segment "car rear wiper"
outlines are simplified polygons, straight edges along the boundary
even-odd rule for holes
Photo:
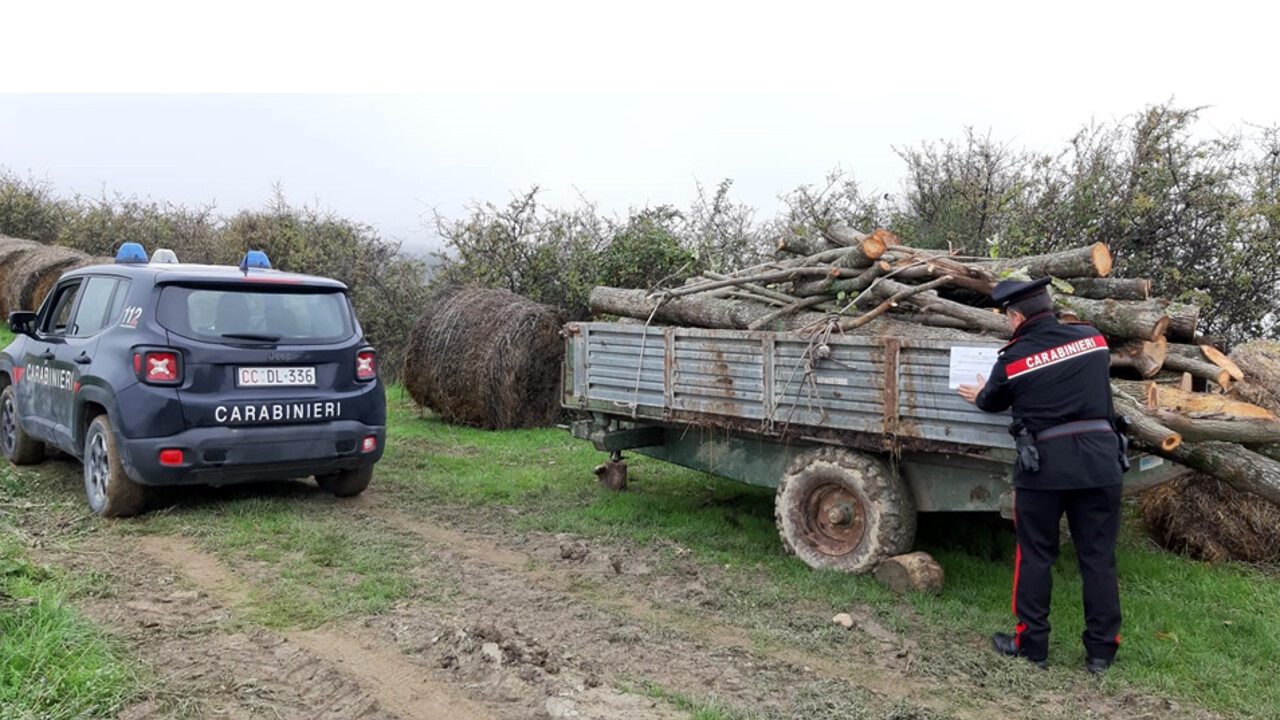
[[[278,342],[283,336],[263,334],[254,333],[222,333],[221,337],[229,339],[239,339],[266,342]]]

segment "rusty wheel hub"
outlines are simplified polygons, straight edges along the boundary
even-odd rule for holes
[[[813,489],[805,501],[803,511],[805,534],[814,548],[825,554],[836,556],[849,554],[855,550],[862,541],[866,525],[865,512],[856,495],[841,485],[834,483],[825,483]]]

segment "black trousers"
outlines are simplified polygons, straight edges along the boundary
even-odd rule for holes
[[[1050,631],[1049,617],[1052,582],[1051,568],[1059,553],[1059,520],[1065,512],[1076,551],[1083,588],[1083,602],[1086,628],[1082,637],[1089,658],[1113,659],[1119,644],[1121,619],[1115,553],[1120,517],[1121,485],[1106,487],[1070,490],[1040,490],[1017,488],[1015,495],[1015,523],[1017,538],[1012,609],[1018,620],[1015,636],[1019,648],[1026,657],[1038,661],[1046,658]]]

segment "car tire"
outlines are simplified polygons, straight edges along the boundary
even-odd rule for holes
[[[321,489],[338,497],[350,497],[358,495],[364,491],[370,483],[373,475],[373,467],[370,466],[316,477],[317,484]]]
[[[6,458],[15,465],[27,465],[40,462],[45,458],[46,450],[45,444],[34,439],[22,429],[13,386],[9,384],[0,393],[0,449]]]
[[[145,509],[148,493],[148,488],[135,482],[128,476],[120,459],[109,417],[104,414],[94,418],[85,434],[84,455],[84,484],[89,507],[95,514],[105,517],[127,517],[137,515]]]

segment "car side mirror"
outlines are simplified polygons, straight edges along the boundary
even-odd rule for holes
[[[36,317],[36,312],[26,311],[14,311],[9,314],[9,328],[13,333],[21,335],[33,335]]]

